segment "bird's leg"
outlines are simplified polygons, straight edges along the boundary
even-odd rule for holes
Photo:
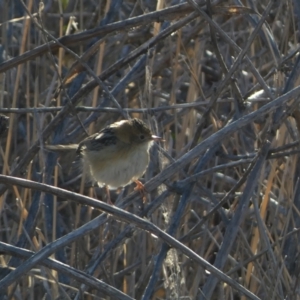
[[[142,195],[143,202],[144,204],[147,200],[146,195],[147,192],[143,184],[138,180],[133,181],[136,183],[136,187],[133,189],[136,191],[140,191],[141,197]]]
[[[107,196],[107,203],[113,206],[114,205],[111,200],[110,193],[110,191],[107,185],[105,185],[105,188]]]

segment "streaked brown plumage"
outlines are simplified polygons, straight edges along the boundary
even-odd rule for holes
[[[99,132],[85,139],[78,144],[77,152],[81,154],[85,163],[93,178],[98,182],[100,186],[106,185],[110,188],[116,188],[121,186],[125,186],[130,183],[137,180],[144,174],[149,162],[149,150],[153,141],[162,139],[150,133],[152,132],[142,120],[134,118],[129,120],[123,120],[112,124],[106,127]]]

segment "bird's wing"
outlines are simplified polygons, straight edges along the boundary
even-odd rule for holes
[[[99,151],[109,146],[114,145],[117,143],[117,137],[115,136],[113,128],[108,127],[103,129],[99,132],[92,135],[88,137],[79,143],[77,150],[77,153],[81,153],[82,151],[86,149],[89,151]]]

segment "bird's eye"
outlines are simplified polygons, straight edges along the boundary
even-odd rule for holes
[[[145,139],[145,135],[142,134],[138,137],[140,137],[140,140],[144,140]]]

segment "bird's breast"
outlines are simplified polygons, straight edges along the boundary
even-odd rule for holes
[[[111,188],[117,188],[121,186],[125,186],[134,180],[136,180],[143,175],[148,165],[149,161],[149,144],[142,144],[140,145],[135,145],[135,147],[122,147],[121,150],[116,152],[113,146],[110,152],[106,148],[105,155],[99,156],[95,150],[95,153],[90,152],[89,155],[85,155],[86,160],[89,165],[92,177],[101,185],[107,185]]]

